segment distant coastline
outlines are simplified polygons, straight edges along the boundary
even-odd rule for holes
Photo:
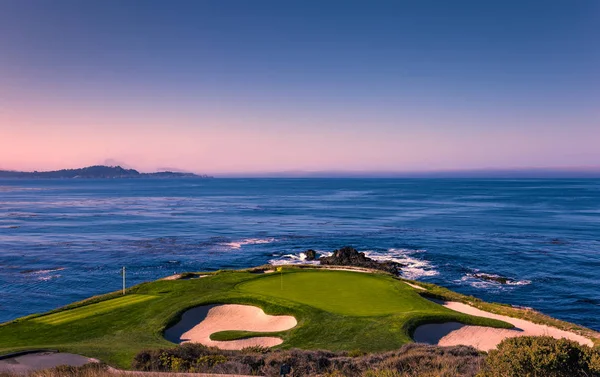
[[[4,178],[25,179],[30,178],[53,179],[75,179],[79,178],[90,179],[104,179],[127,178],[212,178],[211,176],[205,175],[199,175],[192,173],[166,171],[162,171],[151,173],[142,173],[134,169],[125,169],[120,166],[111,166],[98,165],[75,169],[64,169],[52,171],[32,172],[0,170],[0,178]]]

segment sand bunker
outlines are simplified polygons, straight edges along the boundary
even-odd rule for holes
[[[495,319],[514,324],[515,329],[501,329],[488,327],[465,325],[453,322],[438,324],[431,324],[419,326],[414,333],[413,337],[416,342],[435,344],[442,346],[468,345],[483,351],[487,351],[496,348],[501,341],[507,338],[521,336],[550,336],[558,339],[565,338],[575,341],[583,345],[593,346],[593,342],[585,337],[574,333],[516,318],[490,313],[462,303],[454,302],[440,302],[440,304],[452,310],[471,315]]]
[[[280,344],[284,341],[277,337],[258,337],[228,341],[214,341],[210,339],[210,335],[221,331],[234,330],[260,332],[272,332],[289,330],[297,325],[296,319],[292,316],[272,316],[265,313],[262,309],[253,306],[229,304],[227,305],[212,305],[196,307],[185,312],[182,317],[181,321],[174,326],[166,330],[164,335],[167,340],[178,343],[194,342],[229,350],[238,350],[246,347],[255,346],[272,347]]]
[[[168,280],[166,281],[175,280],[186,280],[203,278],[208,276],[210,275],[193,275],[190,277],[183,278],[183,274],[174,274],[176,275],[172,275],[159,279],[160,280]]]
[[[34,371],[52,368],[61,365],[81,366],[88,363],[97,362],[97,360],[78,355],[66,353],[46,352],[38,352],[7,358],[0,360],[0,373],[6,372],[7,373],[21,374],[25,375]]]

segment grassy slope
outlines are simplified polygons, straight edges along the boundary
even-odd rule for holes
[[[209,303],[241,303],[258,305],[270,314],[292,314],[298,319],[299,325],[290,331],[277,333],[286,341],[279,347],[286,348],[295,347],[313,349],[378,351],[394,349],[411,340],[409,334],[420,323],[452,321],[501,327],[508,325],[502,322],[459,314],[423,299],[410,287],[388,275],[338,271],[319,271],[288,269],[283,272],[283,291],[280,274],[255,274],[248,272],[223,272],[200,279],[161,281],[141,284],[128,290],[128,296],[121,298],[115,293],[80,302],[41,316],[30,316],[0,326],[0,353],[33,348],[53,348],[98,358],[120,368],[128,368],[135,354],[144,348],[172,347],[162,336],[163,329],[177,320],[180,314],[188,308]],[[220,335],[230,339],[254,334],[229,332]]]

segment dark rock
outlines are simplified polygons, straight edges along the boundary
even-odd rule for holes
[[[510,279],[501,276],[482,273],[473,273],[475,274],[471,274],[471,276],[477,279],[494,282],[501,284],[508,284],[512,282]]]
[[[309,249],[304,252],[304,253],[306,256],[306,260],[309,261],[314,261],[316,258],[316,254],[315,250],[311,249]]]
[[[346,246],[334,251],[333,255],[329,257],[323,257],[319,258],[320,264],[325,265],[352,266],[381,270],[395,274],[400,274],[400,269],[404,266],[400,263],[389,261],[379,262],[365,256],[364,252],[359,252],[355,249],[349,246]]]

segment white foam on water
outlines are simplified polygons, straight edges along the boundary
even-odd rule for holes
[[[221,244],[232,249],[239,249],[246,245],[267,244],[277,241],[276,240],[275,238],[250,238],[246,239],[242,239],[244,240],[223,243]]]
[[[53,275],[41,276],[36,279],[36,280],[41,281],[47,281],[59,278],[63,275],[58,274],[60,275]]]
[[[426,252],[425,250],[413,249],[401,249],[393,248],[386,251],[365,251],[365,256],[377,261],[393,261],[405,265],[401,269],[400,276],[407,279],[416,280],[422,277],[435,276],[439,274],[439,273],[431,263],[424,259],[416,258],[414,254],[421,254]]]
[[[476,268],[473,273],[467,273],[457,282],[466,283],[475,288],[482,289],[490,289],[494,288],[496,289],[507,286],[519,286],[532,284],[530,280],[516,280],[499,276],[501,275],[480,272]],[[493,280],[495,279],[499,279],[497,278],[506,279],[505,283],[498,281]]]
[[[317,260],[311,261],[306,260],[307,256],[304,252],[297,254],[286,254],[282,255],[277,259],[273,259],[269,260],[269,264],[274,265],[289,265],[308,264],[317,265],[321,263]],[[334,253],[327,252],[316,251],[317,257],[326,256],[330,256]]]
[[[56,267],[58,268],[44,269],[40,270],[30,271],[23,272],[23,274],[30,274],[34,275],[47,274],[54,272],[65,270],[65,267]]]
[[[415,280],[422,277],[439,275],[439,273],[429,261],[414,257],[413,254],[420,254],[425,252],[425,250],[404,249],[390,249],[386,251],[364,251],[365,256],[377,261],[393,261],[402,264],[400,276],[407,279]],[[306,261],[306,256],[304,252],[297,254],[284,254],[275,259],[270,260],[268,264],[275,265],[313,264],[317,265],[321,263],[317,260],[313,261]],[[330,256],[334,253],[328,252],[316,251],[318,257],[325,256]]]

